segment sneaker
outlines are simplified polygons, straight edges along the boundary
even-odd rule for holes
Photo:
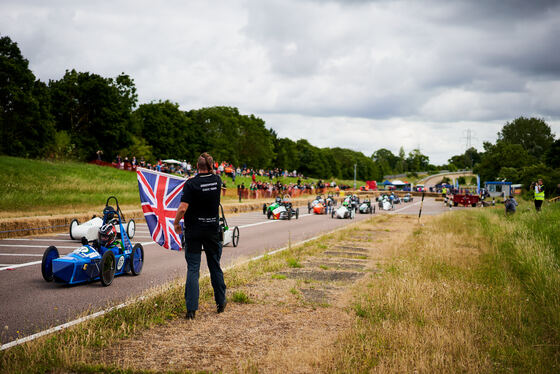
[[[195,315],[196,311],[187,311],[186,315],[186,319],[188,320],[192,320],[195,319]]]
[[[221,313],[224,312],[225,308],[226,308],[227,302],[223,303],[225,304],[218,304],[217,307],[217,313]]]

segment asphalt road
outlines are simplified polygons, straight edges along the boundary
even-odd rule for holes
[[[110,287],[102,287],[99,281],[75,286],[67,286],[62,284],[45,282],[41,275],[40,263],[44,250],[51,245],[56,245],[62,255],[68,253],[80,246],[79,241],[71,241],[67,232],[45,236],[32,236],[24,238],[0,240],[0,343],[6,343],[70,321],[80,316],[95,312],[117,304],[139,295],[148,289],[186,275],[186,265],[183,252],[169,251],[153,243],[149,234],[147,226],[143,223],[137,223],[137,231],[132,243],[143,242],[145,253],[145,262],[141,276],[124,275],[116,278]],[[328,216],[301,214],[298,220],[284,221],[270,221],[260,212],[251,212],[228,217],[229,227],[240,226],[240,238],[238,247],[226,246],[223,251],[222,264],[225,267],[279,248],[308,239],[351,223],[369,218],[370,215],[357,214],[355,220],[332,219]],[[412,203],[396,205],[394,211],[376,213],[418,214],[420,204],[418,198]],[[442,203],[427,198],[423,206],[423,215],[437,214],[447,210]],[[203,265],[202,274],[206,271]]]

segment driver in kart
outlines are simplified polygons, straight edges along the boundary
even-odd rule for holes
[[[284,196],[282,199],[282,203],[285,207],[290,208],[291,206],[290,197],[288,196]]]
[[[101,226],[98,231],[98,244],[100,249],[102,247],[107,249],[117,247],[118,242],[116,241],[117,237],[117,232],[114,223],[108,223]]]

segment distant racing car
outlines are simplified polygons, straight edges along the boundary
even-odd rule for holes
[[[394,207],[393,204],[392,200],[385,194],[384,194],[378,197],[378,204],[379,208],[385,211],[393,210]]]
[[[413,200],[413,196],[409,193],[408,193],[404,195],[403,199],[402,199],[404,203],[412,202]]]
[[[312,202],[308,203],[308,213],[321,214],[319,215],[325,214],[329,214],[332,210],[335,205],[336,205],[336,201],[332,195],[330,195],[325,199],[321,196],[317,196]]]
[[[274,203],[269,205],[263,204],[263,214],[266,214],[267,219],[276,219],[274,220],[283,219],[291,220],[293,216],[297,220],[299,217],[299,208],[294,209],[292,205],[290,195],[284,195],[284,198],[277,197]]]
[[[354,219],[356,210],[348,201],[344,201],[340,207],[339,208],[335,210],[333,209],[331,214],[331,218],[348,219]]]
[[[362,214],[370,214],[374,213],[375,209],[375,205],[372,204],[370,200],[366,198],[359,206],[358,211]]]
[[[99,280],[103,286],[108,286],[112,283],[115,276],[127,273],[138,275],[142,272],[144,261],[144,250],[142,244],[138,243],[133,246],[123,226],[123,221],[118,211],[108,206],[104,209],[104,224],[98,229],[97,238],[91,241],[84,236],[82,240],[82,246],[70,253],[61,257],[56,246],[49,246],[45,251],[42,258],[41,269],[43,278],[48,282],[55,281],[72,285],[82,283]]]

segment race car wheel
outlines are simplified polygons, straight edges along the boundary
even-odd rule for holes
[[[140,274],[142,270],[144,261],[144,253],[143,246],[139,243],[138,243],[133,246],[132,252],[130,256],[131,264],[130,268],[133,275],[135,275],[135,276]]]
[[[287,219],[290,220],[291,220],[292,216],[292,211],[290,208],[287,212]]]
[[[107,286],[111,285],[115,275],[116,263],[114,253],[110,250],[108,250],[103,254],[100,265],[101,269],[100,279],[103,286]]]
[[[267,210],[266,216],[267,214],[267,219],[270,219],[272,214],[270,210]]]
[[[41,269],[43,278],[48,282],[54,281],[54,276],[52,268],[52,261],[57,258],[59,258],[59,252],[55,246],[49,246],[45,251],[42,258],[42,264]]]
[[[130,219],[127,224],[126,231],[127,234],[129,239],[131,239],[134,237],[135,233],[135,221],[132,219]]]
[[[236,225],[233,230],[232,237],[232,243],[233,247],[237,247],[239,240],[239,229]]]
[[[299,208],[296,208],[295,213],[295,218],[298,219],[299,217]]]
[[[263,205],[263,215],[267,213],[267,206],[265,202]]]
[[[334,208],[331,212],[331,218],[334,218],[335,214]]]
[[[79,221],[77,219],[73,219],[70,224],[69,231],[70,237],[72,240],[76,240],[76,239],[73,235],[73,230],[79,225]]]

